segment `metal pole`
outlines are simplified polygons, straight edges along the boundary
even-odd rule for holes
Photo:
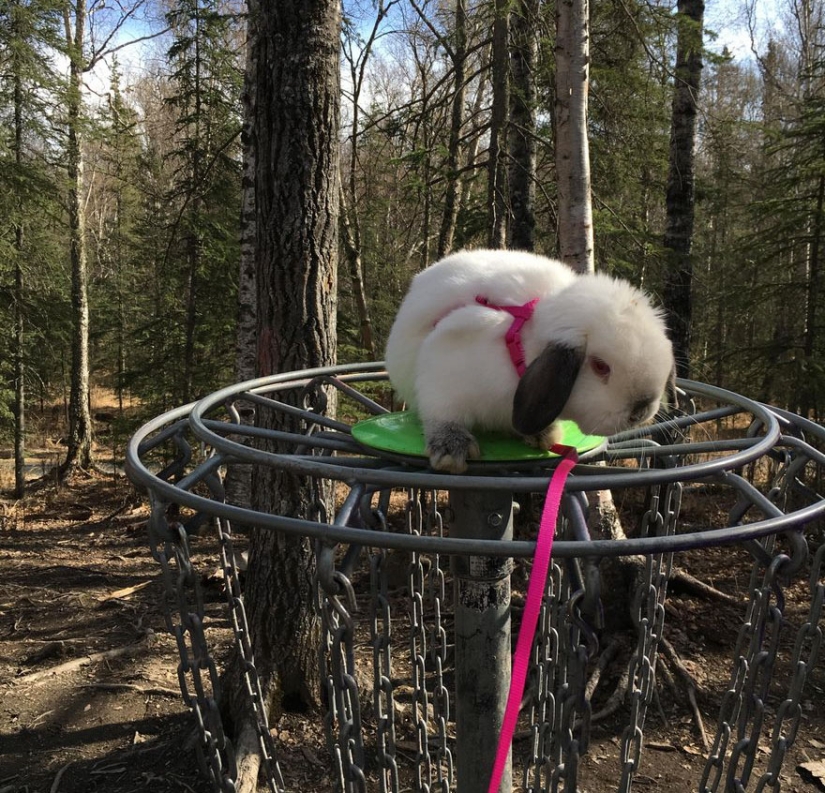
[[[459,793],[484,793],[488,788],[507,699],[511,674],[510,583],[512,559],[481,556],[453,557],[455,596],[457,775]],[[455,537],[506,541],[512,539],[512,495],[506,492],[486,491],[452,491],[449,496],[454,518],[451,534]],[[509,758],[502,777],[500,791],[510,793],[512,787],[512,767]]]

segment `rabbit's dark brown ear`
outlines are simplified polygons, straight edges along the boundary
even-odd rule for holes
[[[558,417],[568,400],[585,357],[584,348],[576,348],[552,343],[547,345],[537,358],[528,366],[521,378],[514,396],[512,422],[515,430],[524,435],[534,435],[545,429]]]
[[[668,414],[673,415],[678,411],[678,394],[676,382],[676,366],[674,362],[666,385],[664,397],[665,404],[663,407]]]

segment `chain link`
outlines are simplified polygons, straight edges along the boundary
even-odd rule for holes
[[[399,790],[399,774],[396,756],[395,710],[392,679],[392,661],[391,650],[392,630],[391,613],[385,569],[387,554],[384,549],[378,549],[370,557],[370,635],[373,654],[373,705],[376,724],[376,737],[378,760],[381,771],[380,782],[381,793]]]
[[[633,614],[637,632],[637,645],[629,667],[631,716],[629,723],[622,734],[620,751],[621,775],[618,789],[619,793],[628,793],[631,789],[633,777],[638,768],[643,740],[643,729],[647,707],[653,696],[658,645],[663,632],[668,581],[672,570],[672,553],[647,555],[644,576],[637,589]],[[673,483],[666,486],[663,498],[660,486],[652,487],[649,505],[642,522],[642,536],[666,536],[675,533],[681,503],[682,487],[680,483]]]
[[[190,709],[196,722],[198,734],[197,750],[202,769],[214,790],[229,793],[235,791],[236,768],[233,748],[223,729],[219,710],[220,684],[217,668],[209,652],[204,631],[204,610],[199,581],[192,564],[188,537],[174,507],[162,502],[150,493],[151,513],[148,528],[150,546],[153,557],[161,566],[165,598],[164,614],[167,628],[175,639],[179,657],[177,675],[184,702]]]
[[[224,578],[229,617],[232,627],[246,690],[258,735],[262,766],[269,789],[274,793],[281,793],[285,787],[279,764],[276,759],[275,745],[271,734],[260,681],[254,659],[248,622],[243,600],[230,522],[222,519],[215,520],[220,546],[220,556]]]
[[[430,633],[430,653],[435,675],[432,692],[432,717],[436,729],[434,759],[436,789],[442,793],[449,793],[454,777],[453,756],[448,744],[448,733],[447,726],[450,720],[450,695],[444,681],[444,669],[447,661],[448,643],[447,631],[443,623],[443,612],[446,602],[446,581],[440,554],[432,554],[429,558],[430,563],[427,579],[429,613],[433,615]],[[438,493],[432,490],[429,494],[429,503],[425,518],[427,532],[432,536],[443,536],[443,518],[438,508]]]
[[[825,581],[823,567],[825,556],[825,544],[822,544],[814,555],[809,582],[811,605],[807,621],[797,630],[792,659],[790,683],[788,693],[778,709],[771,741],[771,752],[766,770],[754,790],[759,793],[767,789],[777,791],[781,788],[779,776],[787,751],[795,741],[802,715],[801,700],[807,676],[816,666],[822,642],[822,611],[825,598]]]
[[[777,573],[787,557],[781,555],[775,557],[765,572],[762,584],[751,587],[751,596],[743,623],[740,628],[734,653],[734,666],[730,684],[722,699],[716,737],[708,757],[700,783],[700,793],[717,790],[724,773],[726,790],[743,791],[746,787],[755,760],[765,707],[765,700],[782,621],[781,608],[774,603],[774,595],[778,590]],[[736,742],[730,747],[732,738]],[[754,571],[760,566],[756,563]]]

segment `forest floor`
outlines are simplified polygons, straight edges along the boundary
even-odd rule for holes
[[[23,501],[0,500],[0,793],[124,793],[142,791],[210,791],[199,771],[192,718],[179,693],[176,642],[166,629],[160,568],[149,552],[145,528],[148,512],[146,501],[122,476],[78,475],[65,485],[43,484]],[[747,596],[748,560],[745,553],[717,549],[682,555],[678,561],[694,575],[740,599],[741,604],[708,602],[677,590],[669,597],[666,633],[700,686],[699,705],[712,740],[721,697],[730,675],[732,652]],[[687,701],[663,687],[658,707],[650,706],[644,734],[644,749],[634,785],[635,791],[697,791],[705,756]],[[334,772],[323,742],[320,718],[291,714],[273,726],[282,754],[281,761],[289,791],[333,791]],[[825,665],[822,660],[809,676],[797,740],[783,767],[780,790],[800,793],[825,789],[814,764],[825,759]],[[621,733],[629,721],[627,703],[615,715],[593,726],[590,750],[582,762],[580,789],[583,793],[606,793],[617,788]],[[220,670],[230,651],[233,637],[224,610],[220,580],[211,575],[218,563],[212,539],[196,536],[192,542],[193,559],[204,585],[208,640]],[[794,626],[803,621],[809,605],[805,585],[786,587],[786,617]],[[397,738],[399,758],[410,760],[416,740],[401,724]],[[690,522],[698,522],[708,506],[688,497],[682,512]],[[529,742],[522,737],[516,741],[515,754],[523,754]],[[411,761],[401,779],[411,779]]]

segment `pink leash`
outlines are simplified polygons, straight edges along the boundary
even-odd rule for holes
[[[519,712],[528,670],[534,637],[549,568],[558,512],[567,477],[578,460],[575,448],[557,444],[551,450],[562,456],[550,481],[540,523],[524,611],[513,660],[511,682],[494,765],[488,793],[498,793],[504,768],[507,760]]]

